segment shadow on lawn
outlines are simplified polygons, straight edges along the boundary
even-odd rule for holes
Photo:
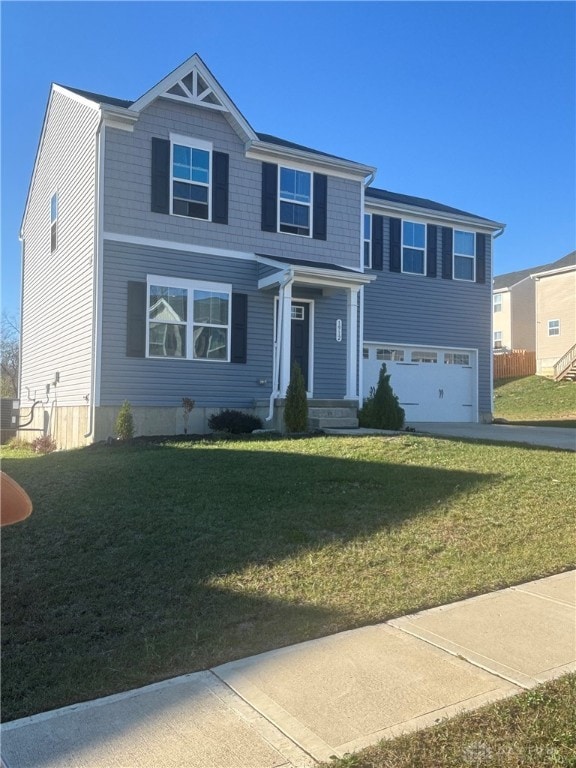
[[[219,446],[196,446],[187,449],[168,446],[68,452],[11,462],[7,469],[26,488],[35,505],[30,520],[3,532],[3,703],[5,720],[135,687],[355,626],[345,612],[303,601],[293,573],[288,574],[290,598],[279,596],[286,587],[274,567],[305,551],[312,561],[303,579],[314,577],[313,553],[395,528],[460,494],[492,481],[493,475],[374,461],[353,450],[343,458],[252,448],[246,451],[230,443]],[[238,574],[238,588],[223,589],[210,582]],[[250,567],[257,567],[258,577],[251,581]],[[406,450],[417,450],[417,439]]]

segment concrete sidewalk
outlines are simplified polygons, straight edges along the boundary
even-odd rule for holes
[[[2,727],[2,757],[7,768],[252,768],[300,768],[362,748],[384,738],[432,725],[461,711],[474,709],[576,669],[576,570],[383,623],[292,646],[128,692],[7,723]]]

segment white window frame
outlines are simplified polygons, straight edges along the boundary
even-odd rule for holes
[[[427,230],[427,225],[423,222],[410,219],[401,219],[401,272],[404,274],[409,274],[413,275],[426,276],[426,272]],[[423,248],[418,248],[404,243],[404,224],[410,224],[423,227],[424,231],[424,244]],[[404,249],[406,248],[412,250],[422,251],[422,272],[416,272],[404,269]]]
[[[444,364],[453,365],[457,365],[465,367],[470,367],[470,353],[466,352],[444,352]]]
[[[418,349],[412,351],[410,357],[410,362],[414,363],[423,364],[438,364],[438,352],[435,350]]]
[[[475,232],[473,231],[462,229],[454,229],[453,236],[453,257],[452,272],[454,280],[466,282],[476,282],[476,241]],[[458,253],[456,249],[456,237],[457,233],[472,235],[473,251],[474,251],[474,255]],[[467,259],[472,261],[472,278],[456,277],[456,258],[463,259]]]
[[[382,361],[399,362],[404,362],[405,354],[404,349],[395,347],[376,347],[375,354],[376,360]]]
[[[206,363],[229,363],[231,358],[232,294],[232,284],[196,281],[157,275],[147,275],[146,314],[146,357],[155,360],[183,360]],[[172,357],[157,355],[151,355],[149,350],[150,338],[150,319],[149,315],[150,301],[150,285],[156,285],[169,288],[180,288],[188,290],[187,305],[187,313],[186,322],[181,324],[186,325],[186,355],[181,357]],[[194,343],[193,332],[195,324],[194,319],[194,290],[222,293],[228,293],[228,321],[227,326],[208,324],[202,324],[214,327],[227,328],[226,336],[227,354],[226,359],[204,358],[194,357]]]
[[[560,336],[561,329],[560,328],[560,319],[552,319],[547,321],[547,328],[549,337],[553,337]]]
[[[363,264],[365,269],[372,269],[372,227],[373,221],[371,213],[364,212],[363,225]],[[366,227],[368,224],[368,236],[366,236]]]
[[[496,349],[501,349],[503,348],[502,339],[502,331],[494,331],[493,334],[493,348]]]
[[[277,209],[277,231],[281,233],[299,237],[303,237],[312,238],[313,234],[313,188],[314,176],[312,172],[308,170],[294,166],[282,165],[278,166],[277,193],[277,198],[278,202]],[[281,190],[281,182],[282,170],[292,171],[298,173],[307,174],[310,179],[310,198],[308,203],[282,197]],[[309,211],[308,219],[309,223],[308,230],[308,234],[286,231],[281,228],[282,224],[281,219],[281,206],[283,202],[286,203],[304,207],[308,207]],[[285,226],[290,226],[286,223]]]
[[[59,195],[57,190],[50,196],[50,252],[53,253],[58,249],[58,234],[59,202]],[[53,215],[53,203],[55,208],[55,215]]]
[[[501,312],[502,310],[502,294],[498,293],[494,293],[496,294],[493,294],[493,311],[494,313]]]
[[[177,134],[171,133],[170,136],[170,209],[171,215],[190,220],[205,221],[212,222],[212,196],[213,174],[213,143],[207,141]],[[208,177],[208,185],[203,182],[189,181],[174,177],[174,145],[183,146],[192,149],[196,149],[208,152],[209,156]],[[207,203],[208,213],[207,218],[189,216],[174,212],[174,183],[175,181],[200,187],[207,187]]]

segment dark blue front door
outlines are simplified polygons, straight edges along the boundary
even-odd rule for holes
[[[292,305],[291,338],[291,364],[297,361],[302,371],[307,391],[310,391],[309,380],[309,347],[310,341],[309,337],[310,329],[310,324],[309,303],[299,303],[293,300]]]

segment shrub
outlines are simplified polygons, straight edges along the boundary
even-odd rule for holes
[[[43,454],[47,454],[52,452],[57,449],[57,445],[55,440],[49,435],[43,435],[34,439],[31,444],[32,450],[36,453]]]
[[[308,406],[304,378],[302,372],[298,363],[294,362],[292,367],[289,385],[287,390],[284,417],[284,421],[288,432],[296,433],[308,431]]]
[[[20,437],[13,437],[5,444],[4,449],[12,450],[27,451],[33,451],[32,443],[24,438]]]
[[[394,393],[390,383],[390,374],[386,374],[386,365],[383,364],[380,371],[379,378],[376,388],[371,388],[369,397],[364,401],[364,405],[359,412],[359,423],[361,427],[368,427],[378,429],[399,430],[403,428],[405,421],[405,412],[400,406],[398,398]]]
[[[225,409],[216,414],[212,415],[208,420],[208,425],[210,429],[216,432],[227,432],[233,434],[240,434],[251,433],[253,430],[262,428],[262,422],[260,418],[251,414],[231,409]]]
[[[117,437],[121,440],[129,440],[133,438],[134,434],[134,425],[132,412],[130,403],[125,400],[121,407],[116,420],[115,426]]]

